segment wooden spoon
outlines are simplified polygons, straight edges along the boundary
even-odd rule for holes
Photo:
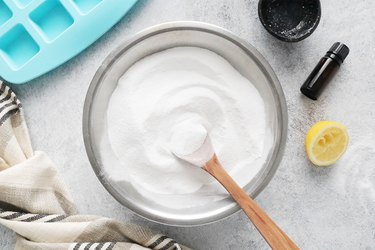
[[[195,148],[193,152],[187,154],[185,146],[183,152],[180,150],[172,151],[177,157],[186,161],[196,166],[200,167],[211,175],[222,184],[225,189],[230,193],[233,198],[243,210],[273,250],[274,249],[299,249],[295,243],[291,240],[257,204],[232,178],[225,170],[220,163],[215,153],[209,136],[206,129],[202,125],[196,130],[198,133],[184,137],[184,139],[194,138]],[[200,147],[196,147],[197,141],[201,143]],[[197,140],[197,134],[203,139]],[[187,142],[182,142],[183,144]]]

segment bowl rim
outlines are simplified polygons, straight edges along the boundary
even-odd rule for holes
[[[274,30],[269,28],[268,24],[265,20],[263,14],[261,6],[266,0],[259,0],[258,5],[258,13],[259,19],[264,28],[268,31],[269,34],[282,41],[287,42],[298,42],[303,40],[312,35],[320,23],[322,11],[321,8],[321,4],[320,0],[315,0],[318,4],[318,12],[316,17],[315,22],[311,29],[304,35],[295,39],[291,39],[280,35],[278,33],[274,32]]]
[[[107,69],[113,65],[116,61],[125,51],[141,41],[155,35],[166,32],[178,30],[192,30],[206,32],[223,37],[241,48],[245,53],[253,58],[264,75],[268,78],[275,97],[277,111],[280,112],[279,118],[280,120],[281,131],[278,145],[276,145],[272,164],[268,172],[260,182],[262,183],[250,194],[254,198],[266,187],[273,177],[281,161],[285,148],[287,135],[288,117],[286,101],[285,96],[280,83],[275,73],[272,68],[263,56],[251,45],[231,32],[218,26],[202,22],[190,21],[175,21],[158,24],[145,29],[139,32],[116,48],[107,56],[96,72],[89,86],[84,103],[82,125],[82,129],[85,148],[90,163],[97,177],[106,190],[121,204],[126,207],[139,216],[148,220],[164,225],[180,227],[188,227],[206,225],[222,220],[240,211],[240,207],[236,204],[223,212],[216,215],[193,221],[193,223],[187,223],[183,220],[177,221],[173,219],[166,220],[158,216],[151,216],[119,193],[105,178],[101,173],[101,168],[97,162],[93,147],[92,139],[90,135],[92,101],[101,80]]]

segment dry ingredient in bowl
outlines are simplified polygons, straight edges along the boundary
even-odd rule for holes
[[[183,123],[182,126],[176,128],[172,136],[171,144],[170,148],[174,155],[181,159],[185,160],[191,163],[195,166],[201,168],[212,158],[214,154],[214,150],[211,145],[209,135],[205,127],[199,124],[195,124]]]
[[[195,47],[177,47],[153,54],[140,60],[125,72],[113,93],[107,111],[107,125],[110,144],[120,164],[106,167],[106,175],[120,186],[129,183],[145,198],[170,208],[181,208],[194,207],[227,197],[227,193],[215,180],[200,168],[193,167],[173,154],[173,145],[176,141],[173,137],[199,124],[205,127],[210,135],[215,151],[226,169],[241,186],[248,184],[264,165],[271,148],[272,134],[266,120],[266,112],[264,102],[257,89],[226,60],[212,51]],[[200,143],[198,134],[197,139],[188,140],[194,143]],[[188,150],[196,145],[183,145]]]

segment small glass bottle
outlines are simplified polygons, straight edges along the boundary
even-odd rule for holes
[[[349,53],[349,48],[344,44],[336,41],[326,54],[319,62],[309,76],[300,89],[303,94],[313,100],[317,100],[319,96],[332,78],[338,70],[341,65]]]

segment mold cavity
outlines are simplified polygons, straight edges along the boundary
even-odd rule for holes
[[[80,10],[81,12],[85,14],[89,12],[93,9],[100,3],[103,1],[101,0],[73,0],[74,2]]]
[[[44,36],[45,36],[46,40],[51,41],[55,39],[60,35],[68,28],[73,24],[74,20],[68,12],[64,7],[59,1],[46,1],[30,14],[31,20],[37,25]]]
[[[0,26],[6,22],[12,17],[12,13],[10,9],[8,7],[3,1],[4,0],[0,0]]]
[[[25,65],[29,60],[39,52],[40,48],[38,45],[25,29],[22,25],[19,24],[12,29],[0,38],[0,50],[8,63],[15,69],[18,69]]]
[[[16,1],[20,7],[25,7],[34,0],[18,0]]]

